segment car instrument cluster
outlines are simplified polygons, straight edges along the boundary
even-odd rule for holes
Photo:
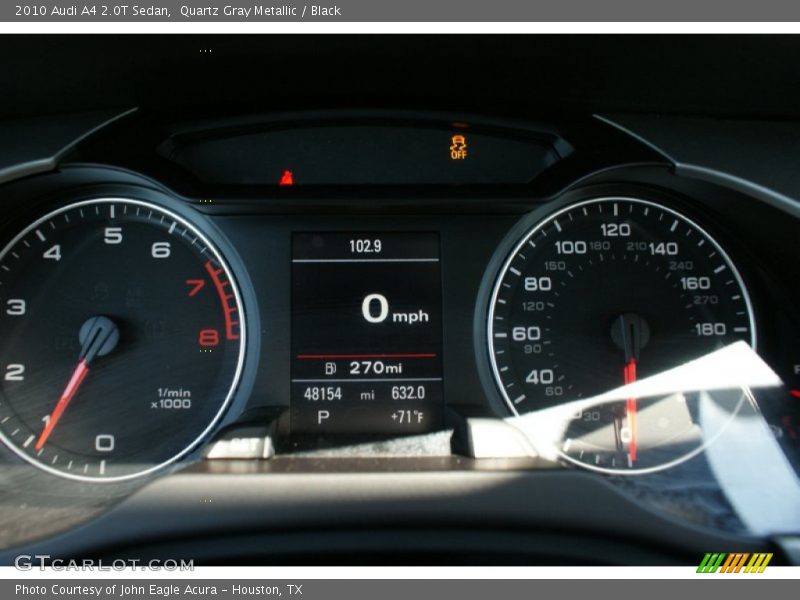
[[[332,461],[438,457],[440,467],[583,471],[614,481],[650,481],[661,473],[690,472],[702,482],[725,470],[713,453],[729,447],[747,453],[761,439],[796,471],[800,444],[800,291],[795,217],[732,186],[680,176],[666,157],[604,120],[540,124],[450,114],[337,111],[195,121],[126,114],[78,141],[62,140],[65,149],[51,168],[3,170],[0,266],[0,440],[8,473],[74,486],[138,485],[190,467],[239,472],[279,465],[315,470]],[[766,437],[736,429],[755,422]],[[374,468],[356,461],[350,469]]]

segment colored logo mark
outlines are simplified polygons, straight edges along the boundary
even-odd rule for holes
[[[707,553],[704,557],[697,569],[696,573],[763,573],[774,555],[771,553]]]

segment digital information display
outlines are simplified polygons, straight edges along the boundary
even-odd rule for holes
[[[441,293],[440,247],[438,234],[432,233],[295,233],[293,239],[292,272],[292,305],[291,428],[293,432],[324,434],[411,434],[435,430],[443,424]]]

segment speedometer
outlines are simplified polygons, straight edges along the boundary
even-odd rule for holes
[[[511,412],[518,415],[593,397],[674,368],[741,340],[755,347],[755,328],[749,296],[740,274],[721,246],[691,219],[671,209],[651,201],[629,198],[600,198],[565,207],[532,227],[515,244],[496,280],[490,302],[487,329],[489,357],[496,386]],[[568,460],[597,469],[626,472],[657,469],[694,455],[706,440],[697,427],[697,393],[668,398],[624,398],[575,414],[556,450]]]

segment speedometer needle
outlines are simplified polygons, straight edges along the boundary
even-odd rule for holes
[[[637,377],[637,362],[641,350],[648,344],[650,337],[650,330],[646,321],[642,316],[635,313],[621,314],[612,324],[611,335],[612,340],[623,352],[625,363],[623,374],[624,384],[628,385],[634,383]],[[631,466],[637,457],[637,398],[628,398],[626,402],[627,432],[629,437],[628,446],[628,458]]]
[[[46,424],[35,445],[35,450],[40,450],[48,440],[67,407],[79,389],[89,372],[89,364],[97,357],[106,355],[115,348],[119,340],[119,330],[116,324],[105,316],[99,316],[88,319],[79,330],[79,340],[82,345],[79,361],[57,403],[53,411],[46,420]]]
[[[637,398],[628,398],[626,402],[626,410],[628,421],[628,426],[630,434],[629,449],[629,455],[631,462],[635,462],[637,454]],[[636,358],[631,358],[624,368],[624,381],[625,385],[633,384],[636,380]]]

